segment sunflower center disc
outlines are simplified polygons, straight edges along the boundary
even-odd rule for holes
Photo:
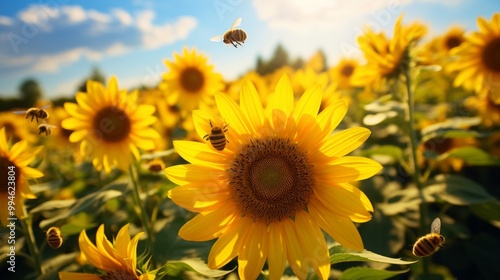
[[[344,77],[349,77],[353,74],[354,70],[354,67],[351,65],[347,65],[342,68],[341,72]]]
[[[184,89],[190,92],[196,92],[200,90],[203,86],[204,82],[204,77],[200,70],[196,68],[192,67],[187,67],[189,68],[184,69],[181,74],[180,79],[181,84]]]
[[[14,182],[14,186],[18,186],[18,182],[17,179],[20,178],[20,173],[19,175],[20,170],[11,161],[6,158],[2,156],[0,156],[0,171],[2,175],[1,177],[0,175],[0,195],[9,193],[8,192],[8,186],[10,186],[13,184],[7,184],[10,182]],[[14,166],[13,171],[15,172],[15,176],[10,176],[8,171],[12,170],[8,168],[12,166]],[[14,179],[14,181],[12,180],[8,180],[10,179]]]
[[[255,220],[268,224],[274,221],[279,221],[285,218],[294,216],[296,212],[306,207],[312,192],[314,182],[312,174],[312,165],[308,162],[306,153],[287,139],[275,138],[255,140],[241,148],[228,171],[230,178],[230,187],[233,197],[243,216],[249,216]]]
[[[101,139],[106,142],[110,142],[112,143],[119,142],[128,137],[131,130],[131,122],[126,112],[121,109],[114,106],[110,106],[104,108],[97,112],[96,116],[94,117],[93,124],[94,133],[97,139]]]
[[[483,54],[482,59],[485,66],[490,70],[495,72],[500,73],[500,37],[497,37],[488,43],[485,47],[483,51]]]
[[[119,269],[117,270],[107,271],[105,275],[102,275],[99,277],[103,280],[136,280],[139,278],[135,276],[134,273],[126,269]]]
[[[452,37],[448,37],[445,42],[445,47],[446,45],[447,50],[450,50],[460,45],[463,41],[461,37],[455,36],[450,36]]]

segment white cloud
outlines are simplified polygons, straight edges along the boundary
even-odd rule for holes
[[[263,0],[253,0],[253,4],[259,18],[268,22],[270,27],[276,29],[284,29],[292,31],[309,31],[313,28],[324,30],[330,30],[338,28],[352,20],[371,15],[380,21],[379,25],[384,25],[386,21],[388,22],[395,19],[402,10],[402,6],[407,5],[412,0],[362,0],[350,1],[334,0],[330,1],[316,0],[305,1],[299,0],[277,0],[273,1]]]
[[[175,23],[171,24],[167,24],[156,26],[149,24],[144,24],[139,27],[143,33],[142,41],[144,46],[151,49],[160,47],[164,45],[167,45],[179,40],[184,39],[188,36],[191,31],[196,27],[197,23],[195,19],[191,17],[180,17]]]
[[[12,25],[14,22],[12,18],[5,16],[1,16],[0,14],[0,25],[4,25],[9,26],[7,25]]]
[[[155,49],[185,39],[198,24],[194,17],[182,16],[169,22],[159,23],[153,22],[155,15],[154,10],[145,10],[133,16],[123,9],[116,8],[107,13],[90,9],[85,9],[78,5],[50,6],[38,4],[33,4],[18,13],[16,18],[0,16],[0,58],[5,58],[0,65],[0,74],[5,74],[16,71],[58,72],[62,66],[73,64],[83,58],[94,61],[98,61],[104,57],[122,55],[133,50],[144,49]]]
[[[122,9],[114,9],[113,8],[112,13],[121,23],[125,25],[129,25],[133,23],[133,19],[131,15],[126,11]]]
[[[63,6],[65,7],[61,7],[61,12],[67,16],[68,20],[69,23],[73,24],[78,23],[83,21],[87,18],[85,10],[79,6]]]

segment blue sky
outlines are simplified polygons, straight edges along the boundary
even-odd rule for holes
[[[476,17],[481,16],[490,20],[493,13],[500,11],[500,1],[494,0],[330,0],[240,0],[124,1],[110,0],[106,1],[41,0],[37,1],[0,1],[0,95],[5,96],[16,96],[20,82],[29,76],[37,79],[42,87],[45,99],[73,94],[76,87],[90,72],[94,66],[98,66],[108,78],[112,75],[117,76],[120,86],[126,88],[136,87],[142,84],[155,85],[166,70],[163,61],[173,59],[173,52],[182,52],[183,47],[195,47],[209,57],[209,62],[228,80],[234,79],[254,66],[257,55],[268,59],[278,43],[282,43],[293,58],[300,56],[307,59],[319,48],[326,53],[329,65],[333,65],[343,55],[360,55],[354,41],[366,24],[390,32],[398,16],[403,13],[405,23],[418,20],[428,24],[430,31],[429,37],[439,34],[454,24],[470,30],[477,30]],[[212,42],[208,38],[224,33],[239,16],[243,18],[241,26],[249,36],[243,47],[235,48]]]

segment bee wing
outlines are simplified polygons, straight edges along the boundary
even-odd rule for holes
[[[242,19],[240,16],[239,18],[235,20],[235,21],[231,27],[230,30],[232,30],[241,24],[242,20]]]
[[[440,234],[441,222],[439,218],[438,218],[434,219],[434,220],[431,225],[431,232],[434,233]]]
[[[220,42],[222,39],[223,35],[218,35],[216,36],[215,36],[211,38],[210,37],[210,41],[215,42]]]
[[[53,129],[51,128],[56,128],[58,127],[53,125],[47,124],[43,123],[45,124],[41,124],[38,126],[39,128],[45,126],[43,127],[50,128]]]
[[[26,114],[27,111],[26,110],[24,111],[13,111],[14,114]]]

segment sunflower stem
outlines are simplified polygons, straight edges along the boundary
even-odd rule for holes
[[[35,238],[32,228],[32,220],[31,216],[29,216],[24,219],[20,219],[20,222],[26,237],[28,249],[32,258],[33,263],[36,274],[37,277],[42,275],[43,271],[40,258],[39,251],[36,245]]]
[[[130,175],[133,186],[132,189],[135,205],[136,203],[136,210],[139,212],[138,215],[145,230],[146,231],[148,244],[153,252],[154,248],[154,236],[152,228],[151,223],[141,201],[140,196],[140,186],[138,180],[138,175],[136,167],[134,161],[130,165]]]
[[[419,231],[421,236],[425,235],[429,230],[427,223],[428,216],[427,203],[423,192],[424,186],[422,179],[422,174],[417,159],[417,153],[418,141],[416,133],[415,116],[415,106],[414,95],[411,76],[411,68],[408,64],[404,72],[407,96],[407,110],[406,119],[408,127],[408,132],[410,139],[409,143],[410,151],[410,165],[412,168],[412,173],[411,171],[412,178],[418,189],[419,195],[421,202],[419,206],[420,218],[420,229]],[[424,275],[429,273],[429,259],[425,258],[422,260],[423,264],[423,273]]]

